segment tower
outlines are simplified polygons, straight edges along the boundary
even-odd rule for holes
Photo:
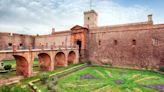
[[[97,27],[97,20],[98,14],[93,10],[88,11],[84,12],[84,27],[91,28]]]

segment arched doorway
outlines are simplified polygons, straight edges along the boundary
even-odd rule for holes
[[[30,74],[30,70],[28,69],[29,67],[28,61],[25,59],[25,57],[17,55],[13,55],[16,60],[16,74],[19,75],[28,76]],[[31,72],[32,72],[32,71],[31,70]]]
[[[62,52],[58,52],[55,57],[55,65],[60,66],[65,66],[66,60],[65,54]]]
[[[39,66],[41,70],[50,70],[51,64],[51,59],[49,55],[45,53],[41,53],[38,55],[39,61]]]
[[[78,40],[76,42],[77,46],[78,44],[79,51],[79,55],[82,55],[80,54],[81,52],[82,41]]]
[[[72,52],[69,52],[68,57],[68,64],[74,64],[76,59],[76,55],[74,51],[70,51]]]

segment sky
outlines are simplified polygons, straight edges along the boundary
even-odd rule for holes
[[[129,23],[142,22],[147,21],[147,15],[149,14],[153,14],[153,20],[155,24],[159,24],[164,23],[164,0],[92,0],[91,7],[90,6],[90,0],[0,0],[0,32],[8,32],[24,34],[50,34],[52,28],[55,28],[55,31],[69,30],[71,28],[76,25],[80,25],[83,26],[83,12],[88,10],[93,9],[98,13],[98,26],[116,25],[121,24]]]

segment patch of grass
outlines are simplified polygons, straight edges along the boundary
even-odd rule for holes
[[[38,79],[39,79],[40,76],[39,75],[35,75],[37,76],[28,77],[21,80],[20,83],[11,85],[8,87],[22,86],[28,87],[28,83],[31,81]],[[70,65],[66,67],[55,67],[54,71],[45,71],[41,73],[44,73],[45,72],[49,75],[54,74],[54,73],[62,71],[75,66],[80,65],[78,64],[72,64],[74,65]],[[0,79],[2,76],[4,77],[4,76],[8,78],[9,76],[9,74],[15,76],[16,75],[15,72],[11,72],[11,74],[9,73],[5,74],[7,75],[0,75]],[[48,87],[45,87],[37,85],[41,90],[43,90],[47,88]],[[0,92],[1,92],[2,88],[1,86],[0,88]],[[42,91],[45,92],[49,92],[47,91]],[[29,91],[27,92],[31,92],[33,91]],[[30,89],[29,87],[28,89]],[[16,90],[15,92],[17,92]]]
[[[70,74],[59,79],[58,78],[58,83],[56,86],[59,91],[60,92],[158,92],[158,91],[153,89],[147,88],[144,86],[143,85],[162,84],[164,84],[164,76],[157,73],[152,72],[148,71],[140,71],[136,70],[120,69],[111,68],[93,67],[87,67],[85,68],[80,70],[76,72]],[[46,71],[47,74],[50,75],[67,69],[79,65],[77,64],[73,65],[69,65],[68,67],[55,67],[54,71]],[[33,80],[39,79],[39,75],[37,75],[35,76],[23,79],[18,85],[27,86],[28,82],[32,81]],[[47,88],[47,84],[41,84],[41,82],[38,82],[34,84],[43,92],[49,92]],[[96,77],[96,79],[80,79],[80,75],[90,74]],[[117,80],[122,80],[123,82],[122,84],[118,84],[114,82]],[[52,81],[52,78],[49,78],[48,81]],[[140,82],[135,82],[138,81]]]
[[[12,65],[12,69],[15,69],[16,67],[16,61],[14,60],[4,60],[0,62],[3,63],[3,66],[0,65],[0,71],[5,71],[4,68],[4,66],[8,65]],[[9,71],[6,73],[1,73],[0,75],[0,79],[4,79],[16,76],[16,71]],[[36,71],[41,72],[39,68],[40,67],[33,67],[33,70]],[[33,63],[34,66],[38,65],[38,62],[36,58]]]
[[[139,71],[135,70],[117,69],[108,68],[96,67],[88,67],[86,68],[81,70],[77,72],[71,74],[60,79],[59,80],[57,86],[60,89],[62,89],[61,92],[158,92],[158,91],[153,89],[147,88],[144,86],[142,85],[147,85],[159,83],[157,84],[164,84],[164,76],[163,76],[159,74],[148,71]],[[93,75],[98,79],[88,79],[80,80],[80,76],[85,74],[89,74]],[[117,84],[116,85],[115,80],[122,80],[125,82],[122,84]],[[140,81],[138,82],[134,82],[138,80]],[[150,78],[151,80],[151,81],[149,80]]]
[[[0,74],[0,79],[4,79],[8,78],[13,77],[17,74],[16,73],[15,71],[9,71],[6,73]]]
[[[2,68],[6,65],[12,65],[12,68],[15,69],[16,67],[16,60],[4,60],[0,61],[0,70],[4,70],[4,68]],[[38,63],[39,65],[38,59],[34,59],[33,64],[33,66],[38,66]],[[2,65],[1,67],[1,63],[3,63],[3,66]]]
[[[4,68],[2,68],[6,65],[12,65],[12,68],[15,68],[16,66],[16,61],[14,60],[2,60],[4,61],[0,61],[0,64],[3,63],[3,66],[0,65],[0,70],[4,70]]]

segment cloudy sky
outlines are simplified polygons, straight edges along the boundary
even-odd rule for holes
[[[90,0],[0,0],[0,32],[11,32],[27,34],[47,34],[51,33],[52,26],[53,27],[54,27],[56,31],[66,30],[71,28],[73,26],[78,24],[79,25],[83,25],[83,12],[89,10],[90,8]],[[158,24],[160,23],[164,23],[164,0],[92,0],[92,9],[93,9],[98,12],[98,25],[101,26],[106,25],[125,24],[123,23],[139,22],[146,21],[147,19],[147,15],[149,14],[153,14],[154,23]]]

